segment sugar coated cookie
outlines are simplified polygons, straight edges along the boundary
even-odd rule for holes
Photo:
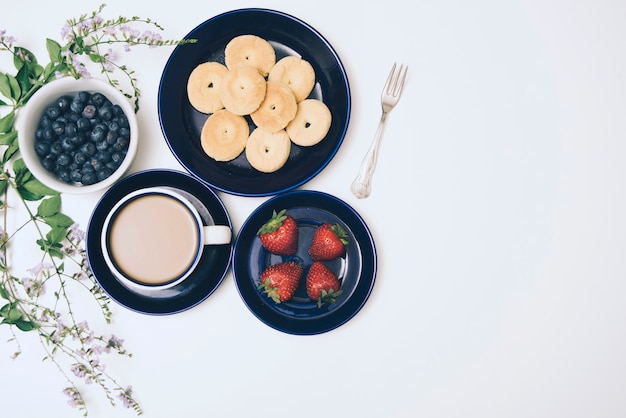
[[[298,104],[298,109],[295,118],[287,125],[286,130],[291,140],[294,144],[302,146],[312,146],[324,139],[330,127],[332,119],[330,110],[322,101],[315,99],[306,99]]]
[[[288,135],[284,129],[274,132],[270,132],[262,128],[256,128],[250,135],[246,145],[245,152],[246,157],[251,166],[259,171],[267,173],[276,171],[282,167],[288,159],[291,147],[291,142]]]
[[[287,85],[293,92],[297,102],[299,102],[307,98],[313,89],[315,82],[315,72],[312,66],[308,61],[296,56],[286,56],[277,62],[268,75],[268,80],[272,80],[281,81]]]
[[[245,147],[249,134],[249,127],[247,122],[243,116],[236,115],[226,109],[221,109],[208,117],[201,131],[201,146],[206,154],[217,161],[228,161],[232,160],[241,154]]]
[[[250,114],[250,116],[255,125],[271,132],[274,132],[285,128],[290,121],[295,117],[297,109],[297,103],[294,95],[289,87],[285,84],[279,81],[267,81],[265,97],[259,108]]]
[[[234,69],[243,66],[251,66],[256,68],[262,76],[266,77],[277,61],[274,49],[268,41],[258,36],[249,34],[250,35],[241,35],[231,39],[225,48],[225,64],[230,69]]]

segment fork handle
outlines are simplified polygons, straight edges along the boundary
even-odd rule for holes
[[[387,113],[383,112],[376,132],[369,148],[361,164],[359,171],[350,188],[353,194],[360,199],[369,197],[371,192],[372,180],[377,160],[378,152],[382,135],[386,120]]]

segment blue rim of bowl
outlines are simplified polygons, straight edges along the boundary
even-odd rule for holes
[[[268,196],[288,191],[307,183],[324,169],[337,153],[345,137],[349,123],[351,110],[351,96],[346,72],[338,55],[328,41],[315,29],[301,20],[285,13],[267,9],[251,8],[230,11],[211,18],[198,26],[186,35],[183,39],[198,39],[197,43],[176,46],[165,66],[160,82],[158,97],[158,111],[162,132],[172,153],[187,171],[212,187],[226,193],[244,196]],[[208,157],[201,148],[199,134],[202,125],[208,116],[193,109],[187,98],[186,83],[190,73],[199,64],[206,61],[223,62],[225,45],[236,35],[253,33],[268,40],[277,50],[277,60],[286,55],[298,54],[311,63],[316,73],[316,86],[310,97],[321,99],[329,106],[333,119],[327,137],[312,148],[293,145],[289,159],[283,168],[273,173],[262,173],[253,169],[246,160],[244,153],[230,162],[218,162]]]
[[[182,282],[170,288],[164,289],[149,289],[141,290],[125,286],[115,277],[106,264],[100,240],[105,219],[110,211],[122,197],[136,190],[151,187],[172,187],[192,195],[207,208],[215,224],[227,225],[232,229],[232,222],[224,204],[213,190],[187,173],[174,170],[155,169],[137,172],[126,177],[110,188],[100,199],[91,215],[86,236],[86,247],[88,260],[95,278],[98,283],[111,299],[131,310],[142,313],[156,315],[173,314],[187,310],[197,305],[209,297],[220,286],[230,269],[233,252],[234,240],[228,245],[216,245],[204,250],[200,261],[190,276]]]
[[[375,244],[371,233],[364,220],[352,207],[337,197],[319,191],[297,190],[275,196],[258,207],[247,219],[240,230],[236,240],[233,261],[233,272],[237,288],[246,306],[260,321],[281,332],[297,335],[312,335],[330,331],[348,322],[362,309],[372,292],[377,272],[377,258]],[[312,261],[307,253],[309,240],[316,227],[325,222],[338,222],[346,231],[350,239],[345,258],[326,263],[342,280],[342,293],[333,304],[325,304],[320,308],[306,296],[305,283],[306,272]],[[299,250],[295,256],[279,256],[268,252],[263,248],[256,232],[271,216],[273,211],[283,210],[294,217],[300,228]],[[292,300],[277,304],[258,289],[260,273],[269,265],[291,260],[300,262],[304,267],[303,279]]]

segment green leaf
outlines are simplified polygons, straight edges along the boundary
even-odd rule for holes
[[[14,101],[18,101],[20,99],[21,95],[21,89],[19,83],[16,78],[10,75],[7,75],[10,86],[10,96]]]
[[[20,310],[14,307],[11,307],[8,312],[6,316],[6,318],[7,322],[14,323],[18,320],[22,318],[23,314]]]
[[[12,145],[17,138],[17,131],[13,130],[8,132],[2,133],[0,133],[0,145]]]
[[[103,63],[105,62],[105,58],[102,56],[98,54],[89,54],[89,57],[92,62],[97,63]]]
[[[12,96],[8,75],[4,73],[0,73],[0,94],[7,98],[11,98]]]
[[[16,78],[19,84],[21,93],[29,90],[31,86],[30,79],[30,72],[28,66],[28,64],[26,64],[21,67],[16,75]]]
[[[23,176],[25,172],[29,172],[22,158],[15,160],[13,164],[13,170],[15,173],[17,177]]]
[[[15,322],[16,327],[22,331],[27,332],[31,331],[37,328],[36,324],[32,322],[24,320],[19,320]]]
[[[6,300],[9,300],[9,296],[6,290],[1,286],[0,287],[0,297]]]
[[[60,195],[56,195],[46,199],[42,200],[38,207],[37,211],[37,215],[41,217],[46,217],[51,216],[59,212],[61,207],[61,199]]]
[[[63,227],[67,228],[74,224],[74,221],[68,216],[62,213],[57,213],[53,215],[43,218],[44,222],[52,227]]]
[[[19,149],[19,145],[18,141],[14,141],[5,151],[2,157],[2,162],[5,163],[11,159],[17,152]]]
[[[0,180],[0,195],[4,194],[8,187],[9,183],[7,179],[5,178],[1,179]]]
[[[31,177],[29,180],[18,186],[18,190],[23,198],[27,200],[35,201],[40,199],[46,196],[52,196],[60,193],[46,186],[34,177]]]
[[[67,234],[67,228],[65,227],[54,227],[47,233],[46,238],[47,240],[50,245],[61,243],[65,238]]]
[[[25,65],[23,64],[31,63],[36,64],[37,62],[36,56],[32,52],[25,48],[21,47],[15,47],[14,62],[15,68],[19,70]]]
[[[47,38],[46,41],[46,48],[48,52],[49,56],[51,62],[60,62],[61,60],[61,45],[57,42],[54,40]]]
[[[12,130],[15,119],[15,113],[16,112],[12,111],[11,112],[4,116],[5,117],[0,118],[0,133],[6,133]]]

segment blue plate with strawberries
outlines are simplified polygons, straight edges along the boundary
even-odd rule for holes
[[[355,210],[337,197],[318,191],[297,190],[281,194],[270,199],[257,208],[245,222],[237,236],[233,258],[233,272],[238,290],[244,302],[252,313],[265,324],[282,332],[298,335],[310,335],[323,333],[339,327],[355,316],[365,304],[373,288],[377,270],[377,258],[374,240],[365,222]],[[315,262],[309,252],[318,228],[323,224],[338,225],[345,235],[346,244],[343,254],[328,260],[319,261],[339,279],[340,293],[329,301],[313,300],[309,295],[306,284],[311,265]],[[295,221],[298,230],[297,247],[294,254],[282,255],[269,250],[260,239],[259,231],[275,213],[283,212]],[[284,263],[294,263],[300,266],[302,271],[295,292],[285,300],[276,301],[262,284],[262,276],[269,267]]]

